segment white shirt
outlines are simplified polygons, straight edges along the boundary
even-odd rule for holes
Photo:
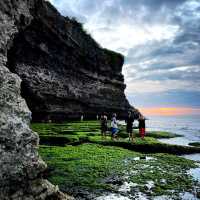
[[[113,117],[111,121],[111,127],[114,128],[118,128],[117,123],[117,121],[115,117]]]

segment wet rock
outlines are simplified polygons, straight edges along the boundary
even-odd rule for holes
[[[76,200],[91,200],[96,199],[97,196],[102,194],[102,193],[106,191],[100,189],[100,190],[97,189],[93,190],[90,188],[91,189],[87,188],[83,188],[78,186],[70,188],[69,187],[65,188],[61,188],[64,190],[62,191],[65,191],[70,194],[74,194],[73,195]]]
[[[123,180],[122,177],[117,176],[115,175],[108,177],[103,181],[107,184],[118,185],[122,185],[123,184]]]
[[[146,159],[146,156],[140,156],[139,159],[144,160]]]

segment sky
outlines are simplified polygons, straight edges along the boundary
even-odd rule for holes
[[[125,56],[125,63],[123,69],[125,80],[127,87],[125,91],[127,98],[132,105],[138,108],[142,108],[144,112],[156,110],[158,108],[172,108],[171,113],[176,109],[193,114],[200,114],[200,18],[200,0],[50,0],[53,5],[65,16],[74,17],[79,21],[83,23],[85,28],[101,46],[121,53]]]

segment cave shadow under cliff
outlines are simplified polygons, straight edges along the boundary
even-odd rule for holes
[[[20,74],[17,72],[16,68],[20,67],[20,65],[24,65],[23,58],[27,56],[23,52],[30,51],[30,47],[27,45],[23,35],[23,31],[21,31],[14,36],[12,43],[11,43],[9,48],[7,51],[7,61],[6,65],[9,70],[13,73],[18,75],[21,79],[21,95],[25,100],[29,109],[32,113],[32,117],[33,121],[41,121],[45,119],[47,122],[48,118],[48,113],[43,112],[39,113],[36,113],[34,108],[40,109],[44,109],[44,103],[41,98],[38,97],[37,92],[32,90],[27,79],[26,75]],[[27,64],[33,64],[31,62]]]

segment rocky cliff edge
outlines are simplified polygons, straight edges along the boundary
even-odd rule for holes
[[[38,143],[38,135],[32,131],[29,127],[31,113],[28,108],[24,99],[21,98],[21,79],[15,74],[11,73],[7,67],[7,56],[9,48],[12,46],[14,37],[18,34],[20,30],[30,23],[33,18],[30,12],[30,10],[34,8],[36,1],[1,0],[0,3],[0,200],[62,200],[72,199],[72,198],[60,192],[57,186],[55,186],[43,178],[43,173],[46,169],[46,165],[40,158],[37,151]],[[25,19],[26,20],[22,23],[21,19]]]
[[[83,28],[81,24],[75,20],[70,18],[61,16],[55,8],[48,2],[36,0],[34,2],[35,6],[29,10],[31,17],[27,17],[26,13],[17,15],[18,19],[16,26],[18,27],[18,33],[13,35],[13,42],[11,43],[7,53],[7,66],[10,70],[18,75],[22,80],[22,95],[26,100],[28,106],[32,112],[32,116],[34,121],[50,120],[61,121],[66,119],[79,118],[83,114],[88,118],[94,118],[98,114],[104,112],[111,113],[116,112],[120,118],[126,115],[128,109],[132,109],[126,98],[124,93],[125,87],[123,76],[121,72],[124,61],[124,57],[120,54],[106,49],[101,48]]]

